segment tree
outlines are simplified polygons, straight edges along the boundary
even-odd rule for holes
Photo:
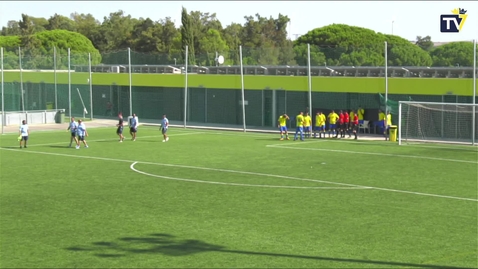
[[[48,23],[47,30],[61,30],[76,31],[76,26],[74,21],[69,18],[55,13],[56,14],[52,16],[48,19]]]
[[[182,25],[181,28],[181,37],[182,43],[181,41],[182,49],[182,56],[185,55],[186,46],[188,46],[188,64],[196,64],[195,55],[194,39],[194,35],[192,23],[191,19],[187,12],[187,11],[183,6],[181,16]]]
[[[305,44],[309,44],[319,47],[319,51],[325,55],[327,65],[352,66],[383,66],[385,61],[384,52],[384,42],[387,41],[389,49],[388,54],[388,65],[394,65],[425,66],[431,64],[431,58],[426,52],[401,37],[376,33],[370,29],[340,24],[334,24],[324,27],[315,29],[302,36],[296,40],[296,45]]]
[[[13,46],[17,49],[20,45],[22,48],[22,67],[26,69],[52,69],[54,65],[53,62],[54,48],[56,48],[57,54],[57,66],[59,69],[67,67],[67,49],[70,48],[71,52],[71,62],[76,65],[88,65],[88,53],[91,53],[92,64],[97,64],[101,63],[101,56],[98,50],[95,49],[91,41],[81,34],[64,30],[53,30],[51,31],[45,31],[37,33],[28,38],[36,40],[35,41],[36,46],[34,50],[30,49],[26,51],[25,44],[20,43],[25,41],[24,37],[14,36],[0,37],[0,46],[10,47]],[[13,58],[13,54],[10,54],[9,58]],[[15,56],[18,63],[18,55]],[[18,52],[16,49],[14,55]]]
[[[384,35],[385,40],[388,42],[388,64],[391,66],[432,66],[432,59],[428,53],[419,47],[410,43],[409,41],[400,37],[393,35]]]
[[[209,29],[205,36],[201,39],[199,44],[200,46],[200,50],[205,52],[205,55],[200,55],[205,57],[205,64],[207,66],[215,65],[215,60],[216,53],[223,54],[229,50],[229,49],[225,41],[223,40],[219,31],[214,29]]]
[[[433,66],[447,67],[458,66],[470,67],[473,66],[473,42],[453,42],[443,45],[437,47],[430,52],[431,56],[433,60]]]
[[[104,36],[104,32],[101,28],[101,23],[97,20],[90,14],[83,14],[73,13],[69,16],[74,22],[77,32],[85,36],[90,39],[94,46],[99,50],[103,51],[106,45],[106,42]]]
[[[21,35],[21,30],[19,24],[19,22],[14,20],[9,20],[6,27],[2,27],[1,35],[6,36],[16,36]]]
[[[423,37],[419,36],[417,36],[415,44],[422,49],[428,52],[430,52],[434,47],[434,42],[432,41],[430,36]]]

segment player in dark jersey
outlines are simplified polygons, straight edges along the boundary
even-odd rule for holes
[[[120,138],[119,142],[123,142],[124,141],[123,130],[123,118],[122,113],[118,113],[120,114],[118,115],[119,121],[117,125],[115,126],[117,126],[117,130],[116,132],[117,134]]]
[[[346,138],[345,137],[346,132],[349,136],[350,139],[351,135],[350,124],[350,119],[349,114],[346,109],[344,112],[344,132],[342,134],[342,138]]]
[[[344,114],[342,110],[340,110],[339,117],[339,129],[335,137],[336,138],[340,137],[339,136],[339,134],[341,138],[345,136],[344,121]]]

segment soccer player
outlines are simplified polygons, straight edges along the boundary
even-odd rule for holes
[[[357,132],[359,123],[359,119],[357,113],[354,113],[354,116],[351,122],[351,128],[355,137],[354,139],[357,140]]]
[[[297,139],[298,134],[300,133],[300,138],[303,142],[304,140],[304,130],[303,132],[304,119],[303,112],[300,112],[299,115],[296,116],[296,130],[294,138],[294,141],[298,140]]]
[[[306,137],[310,138],[312,130],[311,131],[312,120],[308,112],[306,112],[304,118],[304,129],[305,137]]]
[[[29,128],[26,122],[26,120],[24,120],[23,119],[22,124],[19,129],[20,143],[20,148],[22,148],[22,141],[24,145],[24,148],[27,148],[27,142],[28,138],[30,131],[29,133]]]
[[[85,124],[83,123],[81,119],[79,119],[78,122],[77,130],[77,134],[78,136],[76,149],[80,149],[80,145],[82,141],[86,149],[87,147],[88,149],[87,141],[86,143],[85,137],[88,137],[88,132],[87,132]]]
[[[345,132],[344,131],[344,114],[342,110],[340,110],[339,115],[339,133],[338,131],[335,137],[336,138],[338,138],[339,134],[340,131],[340,136],[341,138],[344,137]]]
[[[389,110],[386,116],[385,115],[384,124],[384,134],[385,140],[389,139],[388,133],[391,125],[392,125],[392,118],[391,113]]]
[[[137,131],[138,121],[136,115],[137,114],[133,114],[132,116],[130,130],[130,135],[132,136],[132,140],[135,141],[136,139],[136,135]]]
[[[163,141],[161,142],[166,142],[169,140],[169,136],[168,138],[167,133],[169,125],[169,121],[166,116],[167,115],[163,115],[163,117],[161,125],[161,131],[163,135]]]
[[[365,113],[364,109],[360,106],[359,107],[357,113],[358,114],[359,124],[363,124],[364,122],[364,113]]]
[[[327,118],[328,118],[329,124],[329,133],[328,131],[329,139],[331,136],[331,131],[333,136],[337,131],[337,127],[336,125],[337,123],[337,119],[338,121],[339,117],[335,112],[333,109],[329,114]],[[325,139],[325,135],[324,133],[324,137]]]
[[[314,137],[317,138],[317,130],[319,133],[319,138],[322,138],[322,132],[324,135],[324,139],[325,137],[325,132],[326,118],[324,114],[320,111],[316,114],[316,118],[314,132]]]
[[[344,131],[342,135],[342,138],[345,138],[345,134],[347,131],[348,136],[349,134],[349,138],[351,137],[350,126],[350,121],[349,112],[348,114],[346,110],[344,112]]]
[[[73,140],[75,141],[75,145],[78,144],[77,137],[76,139],[77,128],[78,124],[76,122],[74,117],[72,117],[68,129],[67,127],[67,131],[70,131],[70,142],[69,147],[73,146],[72,145]]]
[[[119,120],[117,126],[116,124],[117,128],[116,134],[119,136],[119,142],[123,142],[124,140],[123,132],[124,122],[123,118],[122,113],[119,113],[118,116]]]
[[[380,132],[384,132],[385,130],[385,122],[386,118],[385,113],[381,110],[379,110],[378,117]]]
[[[287,140],[291,140],[290,139],[288,135],[287,124],[287,120],[289,120],[289,118],[287,114],[282,114],[278,119],[278,127],[280,131],[281,139],[280,137],[281,142],[284,138],[284,134],[285,135]]]

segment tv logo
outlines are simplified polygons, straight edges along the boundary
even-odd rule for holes
[[[441,15],[440,18],[440,29],[442,33],[459,33],[464,25],[468,15],[465,13],[468,11],[460,8],[456,9],[456,8],[450,12],[454,13],[453,14],[445,15]]]

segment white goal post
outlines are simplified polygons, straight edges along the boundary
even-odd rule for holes
[[[456,103],[424,102],[412,101],[399,101],[398,139],[399,145],[410,143],[422,143],[426,142],[437,143],[450,143],[476,145],[478,137],[477,120],[478,122],[478,104]]]

